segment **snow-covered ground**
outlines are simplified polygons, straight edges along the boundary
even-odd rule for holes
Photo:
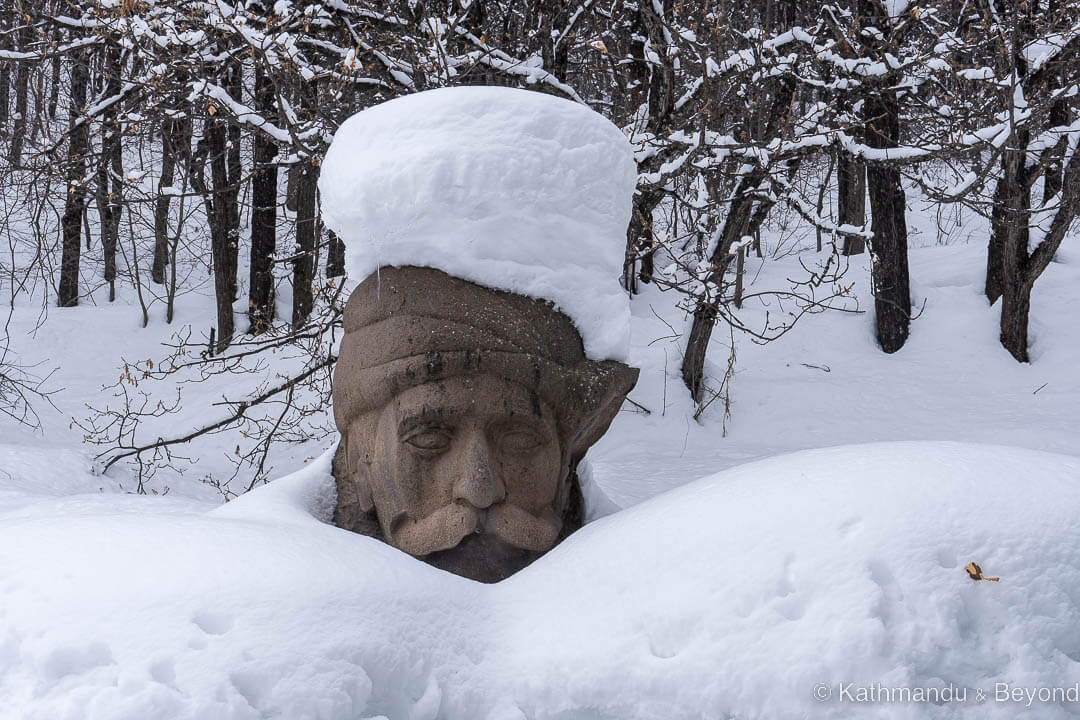
[[[671,298],[651,287],[633,301],[634,329],[631,363],[641,368],[641,380],[630,397],[651,411],[650,416],[629,405],[589,456],[592,476],[619,508],[628,506],[707,473],[755,459],[799,449],[888,440],[950,440],[991,443],[1080,455],[1080,327],[1073,308],[1080,297],[1080,255],[1075,245],[1064,248],[1034,288],[1030,330],[1032,363],[1019,365],[999,344],[999,306],[990,307],[983,294],[985,247],[980,243],[914,248],[911,252],[912,304],[921,310],[905,346],[894,355],[883,355],[874,339],[873,300],[869,290],[869,259],[856,255],[848,271],[862,314],[834,312],[803,317],[787,335],[765,346],[737,337],[737,361],[726,437],[721,437],[722,401],[714,402],[702,424],[690,419],[693,409],[679,377],[682,338],[671,338],[671,327],[681,331],[688,327],[683,313],[673,309]],[[803,272],[793,257],[780,261],[764,261],[755,286],[774,289]],[[711,374],[719,380],[726,367],[729,337],[718,329],[710,351]],[[747,270],[753,277],[761,260],[748,260]],[[764,315],[747,304],[744,316]]]
[[[493,588],[445,575],[378,543],[321,524],[329,504],[325,459],[223,507],[197,478],[171,477],[166,497],[126,495],[125,479],[90,474],[91,460],[62,417],[43,407],[44,437],[7,432],[0,460],[0,718],[347,718],[926,717],[1067,717],[1080,708],[1076,703],[997,701],[999,689],[1070,687],[1080,680],[1080,542],[1074,520],[1080,497],[1080,410],[1075,360],[1080,330],[1069,314],[1080,284],[1080,262],[1065,252],[1036,287],[1033,315],[1034,363],[1018,366],[996,343],[996,313],[979,294],[981,247],[960,245],[913,250],[913,295],[927,302],[904,351],[888,357],[874,347],[871,314],[830,313],[806,317],[782,340],[764,347],[741,340],[726,438],[720,411],[696,423],[678,377],[677,343],[651,340],[671,333],[652,311],[680,326],[669,296],[651,290],[634,301],[634,360],[643,367],[634,398],[653,414],[626,409],[588,460],[596,521],[525,572]],[[114,357],[147,355],[164,326],[139,331],[130,306],[55,311],[26,352],[56,359],[81,348],[82,363],[61,363],[56,382],[69,389],[56,398],[63,412],[76,414],[116,372]],[[851,704],[858,691],[950,686],[968,692],[965,702]],[[746,460],[804,448],[884,440],[964,440],[1049,450],[1060,455],[953,442],[863,445],[793,454],[716,473]],[[756,283],[782,278],[798,267],[788,260],[766,264]],[[962,568],[971,560],[1001,582],[974,582]],[[870,305],[861,276],[853,273],[861,308]],[[726,361],[725,335],[718,333],[713,357]]]
[[[1018,717],[1066,717],[1080,705],[1046,689],[1075,688],[1080,681],[1080,534],[1073,519],[1080,499],[1080,459],[1061,455],[959,443],[892,443],[808,451],[757,462],[705,478],[588,525],[535,564],[503,583],[484,586],[428,567],[377,541],[326,525],[334,501],[328,454],[307,468],[209,513],[177,499],[94,495],[43,499],[2,516],[0,532],[0,718],[94,718],[587,718]],[[963,568],[971,560],[1001,581],[973,581]],[[893,702],[879,700],[888,692],[924,693]],[[18,461],[22,450],[3,448],[2,462]]]

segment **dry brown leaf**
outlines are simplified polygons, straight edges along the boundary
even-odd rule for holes
[[[1000,577],[990,577],[984,576],[982,568],[976,563],[973,561],[967,564],[964,569],[967,571],[972,580],[979,581],[985,581],[996,582],[1000,581]]]

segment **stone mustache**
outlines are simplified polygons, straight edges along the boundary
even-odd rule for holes
[[[334,414],[342,439],[333,467],[339,493],[333,521],[340,527],[371,536],[444,570],[482,582],[498,582],[524,567],[583,525],[584,504],[575,468],[588,449],[604,434],[637,379],[638,370],[615,361],[592,361],[585,356],[581,337],[570,319],[545,301],[483,287],[428,267],[385,268],[367,278],[352,292],[344,313],[345,332],[333,382]]]

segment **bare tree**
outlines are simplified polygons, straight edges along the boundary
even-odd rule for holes
[[[98,210],[104,260],[104,279],[109,285],[109,298],[112,302],[116,297],[116,256],[123,203],[123,168],[121,130],[118,120],[118,108],[121,95],[121,47],[113,41],[107,49],[104,66],[105,86],[104,91],[108,105],[103,114],[101,152],[97,162],[96,202]]]
[[[63,247],[58,294],[59,307],[70,307],[79,303],[79,284],[82,226],[86,203],[85,179],[89,149],[89,126],[82,114],[86,106],[89,75],[87,50],[75,50],[71,56],[71,77],[69,107],[68,153],[66,163],[66,196],[62,221]]]
[[[249,283],[249,333],[257,335],[269,329],[274,318],[274,289],[273,262],[275,253],[278,197],[278,170],[275,160],[277,146],[273,139],[263,133],[256,133],[254,139],[251,228],[251,253]],[[260,62],[255,69],[255,110],[272,122],[277,121],[275,89],[266,68]]]
[[[35,61],[32,57],[24,57],[17,64],[15,87],[15,109],[9,157],[11,166],[16,167],[21,166],[23,146],[26,134],[29,82],[31,71]],[[15,19],[19,50],[26,54],[30,54],[33,36],[32,18],[37,15],[31,4],[33,0],[17,0]]]

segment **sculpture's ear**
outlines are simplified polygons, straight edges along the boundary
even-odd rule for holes
[[[346,433],[342,441],[344,451],[346,476],[349,480],[355,494],[353,500],[364,513],[374,513],[374,502],[370,484],[370,459],[361,444],[355,440],[349,441],[350,433]]]
[[[370,471],[368,463],[364,462],[362,450],[355,441],[349,442],[349,434],[347,430],[343,435],[333,461],[333,474],[335,478],[338,494],[333,521],[336,526],[366,535],[377,537],[381,535],[375,512],[374,502],[370,486]]]
[[[636,383],[639,372],[637,368],[633,368],[613,361],[604,361],[601,365],[605,376],[601,381],[604,388],[596,402],[596,406],[583,421],[577,430],[571,444],[571,457],[574,464],[584,456],[585,452],[603,436],[620,409],[627,395],[633,388]]]

